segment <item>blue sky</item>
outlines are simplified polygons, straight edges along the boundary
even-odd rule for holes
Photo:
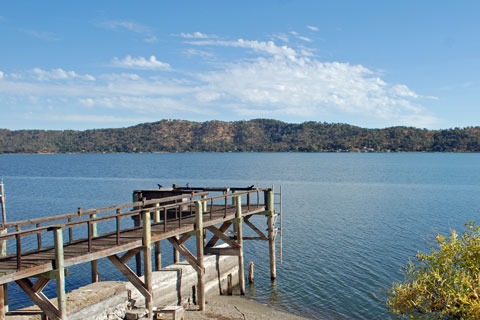
[[[0,5],[0,128],[17,129],[76,129],[122,127],[164,119],[209,120],[246,120],[256,118],[271,118],[289,122],[318,121],[347,123],[373,128],[403,125],[434,129],[479,125],[480,65],[480,1],[281,1],[3,1]]]

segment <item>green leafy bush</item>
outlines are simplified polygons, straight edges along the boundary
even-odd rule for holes
[[[402,283],[394,283],[388,294],[387,304],[392,312],[413,319],[480,319],[480,227],[471,222],[466,224],[463,236],[459,237],[455,231],[451,231],[450,238],[437,234],[436,239],[438,247],[429,254],[418,253],[415,257],[417,262],[410,261],[406,268],[406,280]]]

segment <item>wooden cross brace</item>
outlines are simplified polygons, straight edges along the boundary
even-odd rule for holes
[[[189,235],[183,235],[178,241],[175,237],[171,237],[167,239],[175,248],[196,271],[197,273],[201,273],[202,274],[205,272],[204,267],[202,267],[200,263],[190,251],[184,246],[184,242],[191,236]]]
[[[251,222],[249,220],[252,216],[253,215],[245,217],[244,221],[246,225],[250,227],[254,232],[258,234],[258,237],[243,237],[243,240],[268,240],[268,237],[261,231]]]
[[[61,320],[59,309],[49,301],[49,299],[41,292],[49,282],[51,280],[43,278],[39,278],[34,284],[27,278],[24,279],[16,280],[16,282],[19,286],[32,300],[45,314],[49,319],[56,320]]]

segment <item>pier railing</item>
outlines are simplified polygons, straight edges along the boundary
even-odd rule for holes
[[[150,219],[153,226],[163,225],[163,232],[167,232],[167,228],[174,220],[178,227],[182,227],[182,220],[193,215],[195,211],[195,203],[199,201],[202,205],[202,215],[212,219],[215,214],[222,213],[225,218],[230,209],[235,208],[235,198],[240,197],[246,198],[246,206],[248,210],[265,205],[261,201],[263,193],[270,189],[231,189],[223,194],[209,197],[210,191],[220,191],[206,188],[190,188],[191,193],[168,197],[148,200],[144,198],[140,201],[94,209],[83,210],[79,208],[77,212],[7,223],[3,224],[3,228],[16,230],[0,236],[0,241],[15,240],[14,253],[6,256],[9,257],[16,256],[16,270],[23,268],[22,255],[43,249],[51,249],[53,245],[44,246],[42,239],[48,234],[53,235],[56,230],[60,229],[68,232],[68,240],[65,244],[83,241],[88,241],[88,253],[93,251],[93,239],[103,236],[114,236],[118,247],[121,243],[121,233],[130,230],[142,229],[142,226],[121,225],[121,220],[128,217],[140,220],[145,213],[150,214]],[[22,248],[22,239],[28,236],[36,236],[36,247],[34,250],[30,242],[27,249]],[[97,224],[104,222],[114,222],[114,225],[110,225],[103,234],[97,234]],[[81,237],[74,238],[73,230],[80,227],[87,227],[77,234]],[[114,213],[101,216],[97,215],[114,211]]]

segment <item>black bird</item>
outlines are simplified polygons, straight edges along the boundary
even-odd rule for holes
[[[163,186],[159,184],[157,184],[159,189],[161,189]]]

